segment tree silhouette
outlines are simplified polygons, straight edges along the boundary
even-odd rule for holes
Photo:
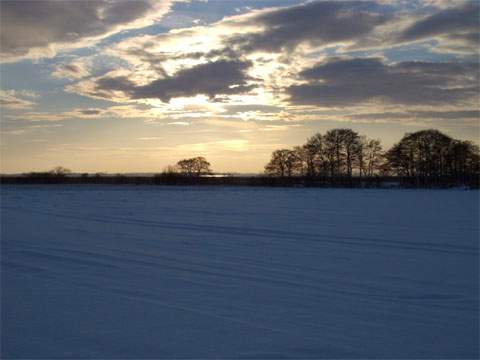
[[[210,168],[210,163],[203,157],[197,157],[193,158],[180,160],[177,164],[179,171],[183,174],[189,176],[194,176],[198,177],[204,175],[211,174],[212,170]]]
[[[386,156],[392,172],[398,175],[414,177],[428,177],[457,176],[476,175],[479,171],[479,152],[478,147],[469,142],[456,140],[444,134],[437,130],[431,129],[407,134],[387,152]]]
[[[356,150],[356,164],[358,168],[358,172],[360,176],[366,176],[371,177],[380,170],[380,168],[384,161],[384,156],[380,140],[376,139],[369,139],[365,136],[360,136],[358,144]]]
[[[286,176],[291,177],[298,168],[300,164],[298,156],[295,151],[287,149],[281,149],[273,152],[272,157],[269,163],[265,167],[266,174],[284,177]]]
[[[270,161],[265,168],[265,172],[270,175],[282,177],[300,176],[315,177],[327,175],[332,178],[337,177],[346,177],[350,178],[355,175],[370,177],[377,175],[392,175],[415,178],[438,178],[452,177],[456,178],[474,176],[478,176],[480,172],[480,156],[479,147],[467,141],[456,140],[434,129],[420,131],[413,133],[408,133],[386,153],[383,152],[380,140],[367,138],[350,129],[339,128],[330,130],[323,135],[318,133],[307,139],[306,144],[289,149],[274,150]]]
[[[304,151],[302,152],[307,169],[306,174],[308,176],[314,176],[323,174],[325,170],[324,150],[324,141],[323,137],[319,132],[308,139],[306,143],[303,146]]]
[[[323,137],[323,152],[325,161],[331,177],[338,176],[352,176],[354,165],[357,161],[359,155],[358,151],[361,149],[360,138],[357,132],[350,129],[344,129],[342,128],[329,130]]]

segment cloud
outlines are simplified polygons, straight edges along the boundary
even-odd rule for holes
[[[114,111],[116,110],[104,109],[99,109],[94,108],[90,109],[74,109],[70,111],[56,113],[52,112],[35,112],[29,111],[14,115],[7,115],[6,118],[17,120],[27,121],[32,122],[42,122],[46,121],[53,122],[63,121],[67,119],[75,118],[90,119],[104,117],[109,114],[111,115],[114,114],[118,116],[119,114]]]
[[[402,113],[407,105],[416,111],[425,106],[466,111],[474,106],[474,98],[478,93],[478,66],[472,63],[451,63],[413,62],[387,63],[383,58],[372,58],[388,48],[394,54],[395,46],[414,52],[403,46],[412,41],[423,41],[422,46],[431,48],[437,41],[428,44],[424,40],[440,39],[443,45],[454,40],[459,44],[476,40],[470,25],[458,24],[449,28],[444,26],[441,14],[464,10],[468,5],[440,9],[433,5],[413,7],[426,16],[422,17],[412,13],[412,7],[381,4],[370,1],[316,1],[287,7],[267,8],[229,17],[212,24],[171,30],[166,33],[121,37],[115,42],[105,42],[100,52],[82,57],[68,57],[54,67],[53,76],[73,80],[64,88],[67,92],[122,104],[108,108],[75,109],[51,116],[53,120],[76,118],[88,119],[107,118],[136,118],[159,124],[190,123],[194,129],[197,120],[209,117],[229,121],[274,121],[280,119],[295,121],[342,118],[347,121],[369,121],[369,119],[349,118],[348,114],[358,110],[358,114],[375,113],[380,103],[387,113]],[[28,120],[46,119],[50,113],[24,113]],[[115,10],[126,15],[117,17],[122,23],[135,16],[120,8]],[[318,113],[326,108],[344,113],[330,116]],[[363,53],[349,53],[363,58],[337,57],[353,49]],[[115,6],[115,2],[99,3],[101,7]],[[277,131],[286,127],[271,127],[269,131]]]
[[[478,65],[474,63],[441,63],[419,62],[402,62],[390,65],[383,62],[381,58],[356,58],[352,59],[334,57],[301,72],[300,76],[305,83],[288,87],[287,92],[292,103],[297,104],[327,106],[339,106],[354,105],[364,103],[385,103],[415,105],[445,105],[465,103],[477,96],[479,76]]]
[[[56,78],[79,79],[86,77],[90,75],[89,68],[91,65],[84,61],[77,60],[66,64],[59,64],[55,65],[53,71],[51,75]]]
[[[250,11],[249,13],[227,17],[220,21],[206,26],[194,26],[189,28],[175,29],[165,33],[154,35],[143,35],[125,39],[111,46],[105,50],[107,54],[121,58],[129,63],[131,67],[149,77],[160,75],[164,77],[181,69],[202,63],[227,59],[231,60],[246,59],[259,63],[263,61],[266,68],[271,58],[254,59],[258,52],[274,55],[284,55],[300,45],[308,45],[312,48],[346,44],[356,41],[367,35],[380,25],[384,24],[391,16],[386,14],[383,8],[370,1],[366,2],[350,1],[322,1],[293,6]],[[288,62],[293,61],[289,53]]]
[[[236,105],[261,104],[277,105],[285,102],[283,88],[292,84],[297,68],[306,66],[312,59],[305,59],[305,44],[309,51],[318,51],[318,47],[348,45],[367,35],[391,18],[382,7],[370,1],[321,1],[280,8],[269,8],[229,17],[210,25],[171,30],[167,33],[126,38],[105,48],[104,55],[124,61],[113,71],[92,77],[66,87],[66,91],[94,98],[122,102],[134,101],[141,102],[150,99],[148,103],[159,107],[150,100],[166,103],[181,97],[190,98],[200,94],[207,96],[209,103],[229,101],[236,96]],[[301,47],[298,54],[292,55],[291,51]],[[247,92],[251,98],[246,99]]]
[[[226,108],[227,113],[234,114],[251,111],[270,112],[278,112],[282,109],[278,106],[262,104],[251,104],[245,105],[241,104],[239,105],[225,105],[225,110]]]
[[[166,109],[160,108],[154,108],[138,104],[129,104],[127,105],[119,105],[102,108],[75,108],[69,111],[59,112],[36,112],[28,111],[20,113],[6,115],[5,118],[15,120],[34,122],[44,122],[42,121],[56,122],[74,119],[99,120],[108,118],[117,119],[138,119],[146,122],[153,123],[160,120],[162,124],[169,120],[174,125],[183,125],[182,121],[187,117],[199,117],[199,110],[192,109],[191,106],[181,107],[175,111],[175,107]],[[202,117],[209,113],[202,112]]]
[[[64,113],[58,113],[38,112],[25,112],[18,115],[7,115],[6,118],[23,121],[33,121],[31,122],[40,121],[60,121],[65,120],[66,117],[65,117]]]
[[[479,2],[473,1],[459,7],[449,8],[440,11],[434,14],[428,16],[416,22],[406,29],[405,29],[401,35],[401,40],[415,40],[432,37],[437,35],[461,33],[478,32],[479,26],[478,16],[480,9]]]
[[[126,75],[114,76],[108,75],[95,79],[93,85],[90,80],[83,84],[83,92],[89,96],[110,99],[114,99],[119,96],[130,100],[147,99],[159,99],[164,102],[169,102],[172,98],[191,97],[201,94],[205,95],[212,99],[219,95],[239,94],[246,93],[256,86],[247,82],[254,80],[246,74],[246,70],[252,65],[249,61],[231,60],[219,60],[198,65],[179,71],[173,75],[154,80],[144,85],[138,85]],[[78,90],[78,86],[72,88],[73,91]]]
[[[165,139],[162,137],[156,137],[157,136],[153,137],[141,137],[136,139],[136,140],[145,141],[156,141]]]
[[[16,96],[24,97],[34,99],[40,98],[40,94],[39,93],[32,90],[27,90],[23,89],[25,90],[8,90],[6,91]]]
[[[102,110],[98,109],[86,109],[84,110],[79,110],[80,113],[84,115],[91,116],[98,115],[102,113]]]
[[[201,155],[214,155],[223,152],[245,152],[250,150],[250,145],[248,140],[244,139],[230,139],[226,140],[212,141],[200,143],[182,144],[176,146],[172,149],[178,152],[184,152]],[[170,150],[172,148],[164,148]]]
[[[314,47],[345,44],[362,38],[393,17],[373,1],[317,1],[295,6],[254,10],[244,14],[227,17],[213,24],[172,30],[165,34],[140,36],[124,40],[112,49],[114,53],[121,53],[134,62],[140,60],[151,64],[161,60],[176,59],[211,59],[217,57],[234,59],[255,52],[277,53],[288,52],[303,44]]]
[[[402,111],[390,111],[371,113],[355,113],[345,116],[345,119],[355,123],[396,123],[405,125],[426,127],[453,128],[458,127],[478,129],[480,118],[480,113],[479,109],[465,110],[416,110],[403,109]]]
[[[0,90],[0,109],[3,108],[11,110],[20,110],[32,108],[35,103],[29,100],[22,99],[22,97],[32,98],[36,98],[39,96],[34,92],[26,90]]]
[[[178,126],[188,126],[191,124],[188,122],[183,122],[177,121],[179,122],[171,122],[167,123],[167,125]]]
[[[480,3],[476,1],[471,1],[455,7],[447,8],[425,17],[415,22],[401,32],[399,36],[399,41],[412,41],[423,40],[431,38],[438,38],[449,45],[456,49],[466,48],[471,51],[477,52],[480,44],[480,24],[479,20],[480,8]]]
[[[86,46],[120,31],[149,25],[169,11],[171,1],[167,0],[159,2],[147,0],[127,1],[110,1],[106,0],[86,1],[25,0],[20,1],[10,0],[1,0],[0,5],[0,33],[1,53],[3,61],[14,61],[24,58],[35,58],[55,55],[59,49],[63,49]]]
[[[254,88],[254,85],[247,85],[247,80],[252,80],[244,73],[252,64],[246,61],[224,60],[202,64],[177,72],[174,76],[156,80],[144,86],[136,87],[132,93],[134,99],[149,98],[158,98],[165,102],[175,97],[187,97],[199,94],[203,94],[213,98],[218,95],[235,94],[239,94],[247,92]]]
[[[260,27],[262,31],[257,31],[228,38],[225,42],[238,47],[243,51],[251,52],[256,51],[277,52],[283,49],[292,50],[302,43],[306,43],[315,46],[323,46],[329,44],[353,41],[367,34],[380,25],[386,22],[390,17],[379,12],[380,7],[373,2],[347,1],[323,1],[309,3],[291,7],[255,12],[246,16],[240,16],[231,20],[238,26],[253,26]]]
[[[23,125],[22,128],[10,129],[6,129],[4,128],[0,129],[1,133],[4,135],[20,135],[32,132],[39,130],[43,132],[49,132],[49,129],[54,128],[62,127],[64,125],[60,124],[43,124],[41,125],[26,125],[28,126]],[[31,142],[45,142],[45,140],[31,140]]]
[[[349,118],[354,120],[358,119],[362,120],[393,119],[409,119],[413,118],[420,119],[456,120],[461,119],[467,119],[480,120],[480,110],[464,110],[462,111],[413,111],[391,112],[370,113],[354,114],[348,115]]]

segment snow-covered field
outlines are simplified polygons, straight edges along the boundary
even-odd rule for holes
[[[110,186],[3,186],[1,190],[1,295],[2,305],[1,332],[2,358],[376,358],[479,358],[479,191],[306,189]]]

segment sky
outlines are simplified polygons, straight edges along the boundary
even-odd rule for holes
[[[75,172],[158,172],[184,158],[204,155],[217,172],[261,173],[273,150],[301,145],[313,134],[335,128],[350,128],[370,138],[380,138],[385,149],[399,141],[406,132],[435,128],[453,137],[479,143],[479,82],[480,2],[455,0],[304,1],[270,0],[111,1],[107,0],[85,1],[16,1],[0,0],[0,172],[7,173],[48,170],[56,166],[64,166]]]

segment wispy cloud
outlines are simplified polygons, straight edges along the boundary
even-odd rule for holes
[[[55,64],[52,72],[52,76],[56,78],[79,79],[86,77],[90,75],[90,71],[89,69],[91,66],[87,57],[87,61],[78,60],[74,61],[64,64]]]
[[[13,110],[20,110],[29,109],[33,107],[35,103],[31,99],[35,99],[39,97],[38,93],[28,90],[0,90],[0,109],[3,108]],[[29,99],[31,100],[26,100],[25,98]]]
[[[167,123],[167,125],[180,126],[188,126],[191,124],[188,122],[182,122],[178,121],[176,122],[171,122]]]
[[[144,141],[156,141],[164,139],[163,137],[139,137],[141,138],[137,138],[137,140]]]

